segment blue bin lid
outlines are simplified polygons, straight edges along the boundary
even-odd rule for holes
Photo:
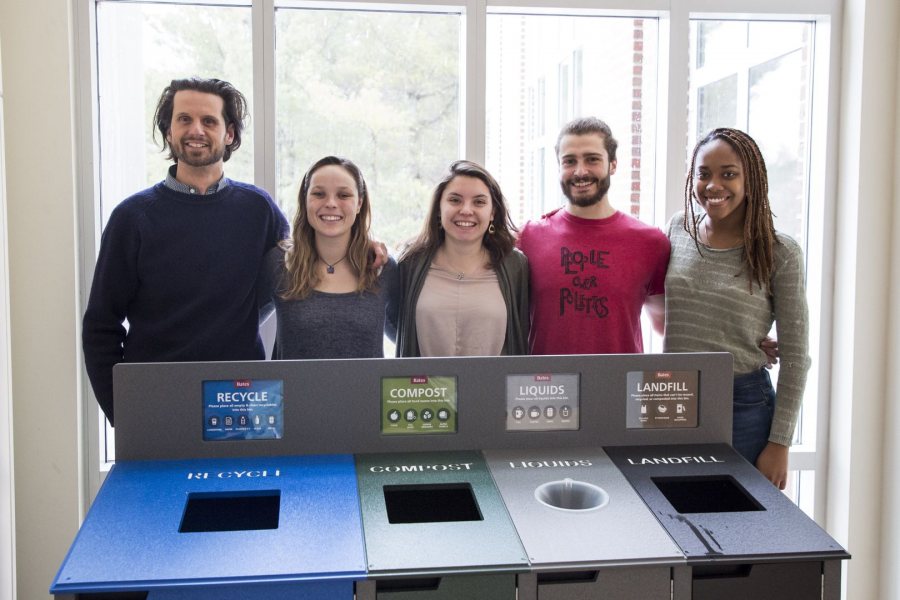
[[[366,566],[354,463],[351,455],[323,455],[319,456],[120,462],[111,469],[52,585],[51,593],[118,591],[232,583],[365,578]]]

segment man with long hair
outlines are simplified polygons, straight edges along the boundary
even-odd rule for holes
[[[224,177],[224,163],[240,145],[244,122],[248,113],[245,97],[229,83],[219,79],[174,79],[162,92],[154,115],[155,128],[162,136],[162,148],[174,162],[163,181],[124,200],[113,210],[103,234],[88,305],[83,319],[83,347],[88,374],[98,403],[112,424],[113,420],[112,367],[119,362],[158,362],[252,360],[265,358],[258,328],[260,308],[257,296],[257,281],[265,253],[288,235],[288,221],[265,190]]]

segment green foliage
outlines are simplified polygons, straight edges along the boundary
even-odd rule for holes
[[[278,10],[277,14],[276,91],[278,200],[289,216],[295,211],[300,180],[310,164],[329,153],[352,159],[362,170],[371,191],[376,236],[393,248],[420,230],[432,189],[458,152],[459,90],[459,21],[457,16],[363,12]]]
[[[357,11],[280,9],[276,10],[276,148],[277,200],[290,220],[295,211],[300,180],[310,164],[328,154],[344,156],[358,164],[366,177],[373,203],[374,235],[393,248],[420,231],[432,190],[450,162],[458,157],[460,44],[459,15]],[[146,56],[153,57],[145,72],[145,114],[152,116],[159,94],[172,78],[193,76],[218,77],[231,81],[252,101],[253,82],[250,10],[239,7],[164,5],[142,5]],[[252,127],[246,128],[241,148],[227,164],[228,177],[253,182],[253,152]],[[158,181],[168,164],[148,121],[148,155],[155,157],[148,167],[148,184]]]

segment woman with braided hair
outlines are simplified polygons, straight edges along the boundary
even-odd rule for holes
[[[775,485],[784,490],[787,476],[788,454],[801,403],[808,369],[808,315],[804,282],[804,262],[801,248],[794,239],[775,230],[768,195],[767,167],[758,147],[750,136],[736,129],[722,128],[711,131],[694,148],[691,166],[686,179],[684,211],[673,216],[667,232],[671,243],[671,256],[666,279],[666,319],[664,348],[666,352],[730,352],[734,357],[734,396],[733,447],[755,466]],[[775,323],[781,364],[776,394],[766,368],[769,359],[760,345]]]

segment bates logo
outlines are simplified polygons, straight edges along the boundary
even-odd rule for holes
[[[673,375],[669,372],[656,372],[656,376],[657,378],[666,379],[670,379]]]
[[[534,380],[537,382],[548,382],[552,380],[552,376],[550,375],[535,375]]]
[[[252,380],[246,379],[242,379],[244,380],[235,380],[234,383],[235,388],[250,388],[252,384]]]
[[[414,376],[410,378],[410,382],[413,384],[427,384],[428,382],[428,377],[426,376]]]

